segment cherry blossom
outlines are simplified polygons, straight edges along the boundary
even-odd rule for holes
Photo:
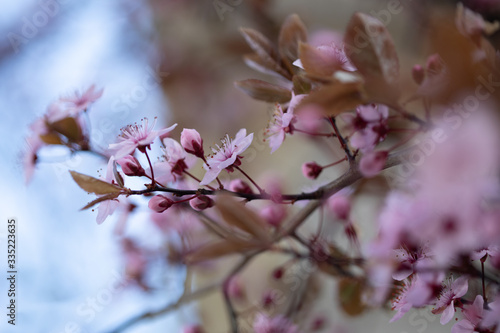
[[[246,129],[241,129],[236,135],[234,139],[230,139],[228,135],[222,140],[222,147],[217,145],[217,149],[213,148],[212,149],[214,153],[208,160],[204,167],[207,170],[204,177],[200,183],[200,185],[207,185],[211,182],[216,179],[220,172],[225,169],[232,173],[233,169],[233,165],[237,166],[241,164],[240,158],[241,158],[240,154],[244,152],[250,145],[253,139],[253,133],[246,135]]]
[[[436,308],[432,312],[435,314],[443,313],[440,320],[440,324],[444,325],[450,321],[453,317],[455,312],[455,301],[460,299],[463,295],[464,296],[468,289],[468,278],[463,276],[454,281],[450,279],[446,283],[443,290],[441,292],[436,303]]]
[[[181,133],[180,141],[182,146],[186,152],[194,155],[197,157],[204,159],[203,141],[199,133],[194,129],[187,129],[185,127]]]
[[[68,105],[70,113],[74,114],[87,109],[89,105],[93,103],[101,97],[104,89],[96,90],[95,85],[91,85],[85,92],[81,93],[77,91],[75,93],[73,96],[71,96],[60,98],[60,101],[65,103]]]
[[[479,332],[478,328],[481,321],[483,317],[484,308],[483,307],[484,303],[484,299],[481,295],[477,295],[472,305],[465,307],[462,312],[465,318],[465,319],[459,321],[451,328],[451,333],[468,333]]]
[[[109,149],[113,152],[114,158],[119,159],[133,153],[138,148],[141,152],[145,152],[146,148],[150,148],[151,143],[158,137],[166,134],[173,130],[177,125],[177,123],[165,129],[157,131],[153,130],[154,126],[156,123],[156,117],[150,128],[147,120],[149,119],[144,118],[144,125],[129,125],[121,130],[122,132],[118,139],[119,143],[110,144]]]
[[[299,333],[298,327],[295,325],[288,319],[281,315],[271,318],[261,313],[258,313],[254,321],[253,326],[255,333]]]
[[[115,199],[111,200],[107,200],[100,203],[97,209],[98,213],[96,218],[97,224],[102,224],[107,217],[113,214],[120,204],[119,199]],[[108,162],[107,166],[106,175],[103,180],[109,183],[116,183],[114,172],[115,164],[115,158],[111,157]]]

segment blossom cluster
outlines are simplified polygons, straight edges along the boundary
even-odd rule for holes
[[[249,66],[277,79],[271,82],[251,79],[236,82],[236,87],[255,99],[272,103],[274,112],[263,134],[272,154],[280,152],[290,136],[300,136],[312,145],[326,147],[320,157],[331,162],[322,165],[314,161],[304,161],[302,166],[290,166],[284,160],[283,167],[300,169],[313,190],[300,189],[291,194],[283,193],[287,181],[254,179],[248,174],[246,152],[254,141],[254,134],[242,128],[232,137],[227,134],[209,150],[198,130],[189,128],[178,129],[176,123],[157,130],[157,119],[126,126],[105,151],[96,152],[88,136],[91,125],[84,116],[104,92],[92,86],[83,94],[61,99],[49,107],[45,115],[32,125],[26,162],[26,178],[31,179],[39,150],[48,145],[62,145],[73,151],[94,151],[107,160],[106,175],[100,179],[75,171],[70,174],[82,189],[97,196],[83,208],[97,207],[97,223],[101,224],[119,208],[128,219],[136,205],[131,200],[135,195],[146,198],[153,223],[164,236],[168,245],[164,257],[171,263],[191,267],[208,266],[228,255],[239,254],[243,259],[217,286],[223,293],[229,314],[231,331],[238,332],[244,323],[256,333],[293,333],[319,331],[331,326],[327,319],[312,312],[302,316],[310,301],[306,294],[315,292],[314,279],[318,272],[338,282],[339,305],[345,314],[354,316],[374,307],[390,306],[394,314],[391,322],[401,318],[413,308],[426,308],[445,325],[458,315],[451,333],[480,332],[500,332],[500,184],[499,120],[495,110],[499,102],[493,93],[484,98],[478,95],[478,80],[487,74],[490,82],[497,83],[500,56],[486,37],[499,27],[484,18],[459,4],[454,27],[437,28],[450,33],[449,45],[437,45],[434,52],[408,70],[410,94],[405,91],[398,56],[391,36],[382,23],[369,15],[355,12],[341,39],[337,32],[331,32],[318,43],[297,15],[289,16],[281,28],[278,47],[257,31],[245,28],[240,30],[254,53],[244,58]],[[313,264],[295,288],[280,299],[272,289],[264,288],[257,304],[246,293],[242,269],[260,254],[275,252],[287,256],[289,260],[275,267],[268,277],[274,283],[286,285],[287,278],[304,262]],[[368,184],[377,189],[377,197],[385,196],[381,210],[369,217],[377,229],[375,234],[361,239],[359,218],[354,211],[363,197],[371,193]],[[123,244],[129,274],[142,288],[147,289],[148,257],[137,244],[127,239]],[[299,228],[313,223],[312,212],[324,209],[318,228]],[[447,49],[454,47],[465,53],[461,62]],[[144,182],[140,189],[127,186],[131,177]],[[185,332],[203,332],[203,326],[186,326]],[[231,180],[221,179],[221,173],[231,174]],[[238,311],[249,304],[252,311]]]

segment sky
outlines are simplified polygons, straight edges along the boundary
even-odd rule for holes
[[[123,262],[113,229],[116,222],[112,217],[100,226],[95,223],[96,212],[79,210],[92,198],[74,184],[68,173],[69,169],[97,176],[97,170],[105,166],[105,161],[90,155],[69,156],[65,149],[47,149],[40,154],[41,161],[30,184],[25,184],[22,163],[22,153],[27,149],[25,138],[29,132],[29,125],[44,113],[48,105],[59,98],[94,85],[105,88],[103,97],[90,111],[94,142],[100,147],[106,147],[119,133],[120,128],[145,116],[160,116],[159,122],[165,121],[165,104],[157,82],[162,78],[141,48],[141,42],[133,32],[128,19],[135,12],[147,13],[140,1],[130,3],[115,1],[88,1],[52,0],[43,2],[23,0],[3,3],[0,13],[0,36],[8,51],[0,63],[0,107],[2,119],[0,123],[0,155],[3,161],[0,165],[0,187],[3,191],[0,203],[0,306],[0,332],[47,332],[51,333],[82,332],[105,332],[130,317],[166,304],[178,297],[182,286],[183,270],[167,269],[162,288],[146,294],[137,287],[122,288],[117,281],[123,279]],[[16,221],[16,326],[8,325],[6,314],[8,284],[5,277],[7,269],[6,239],[7,235],[7,221],[13,217]],[[183,312],[134,327],[126,332],[154,332],[160,329],[177,332],[189,309]],[[145,213],[138,211],[137,222],[147,217]],[[140,232],[158,232],[153,230],[135,227]]]

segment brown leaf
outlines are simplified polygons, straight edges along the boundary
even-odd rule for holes
[[[261,242],[265,244],[270,244],[271,238],[265,224],[259,216],[253,211],[248,208],[242,203],[230,195],[223,194],[217,196],[215,201],[216,205],[215,206],[224,220],[229,224],[254,236]]]
[[[260,58],[264,60],[268,58],[272,59],[277,60],[276,53],[272,44],[267,38],[259,32],[253,29],[247,28],[240,28],[240,31],[248,44],[259,56]]]
[[[299,58],[298,54],[299,54],[298,48],[299,46],[299,42],[307,42],[307,31],[305,26],[297,14],[293,14],[288,16],[281,28],[279,36],[279,40],[278,45],[281,58],[291,66],[292,63]]]
[[[346,33],[344,39],[346,46],[346,55],[357,69],[364,77],[366,82],[365,85],[366,90],[373,101],[380,102],[392,103],[396,102],[400,94],[398,85],[399,77],[399,61],[395,47],[392,38],[382,22],[375,18],[362,13],[355,13],[352,17],[346,29]]]
[[[362,300],[362,295],[364,287],[363,281],[357,279],[347,278],[343,278],[338,281],[338,293],[340,305],[344,312],[350,316],[355,316],[359,315],[364,311],[366,307]]]
[[[299,46],[299,56],[302,64],[306,72],[314,76],[323,77],[327,77],[332,75],[336,71],[342,69],[342,63],[335,58],[330,56],[325,52],[311,45],[301,42]]]
[[[255,79],[246,79],[248,80],[237,81],[233,84],[248,95],[255,99],[268,102],[273,102],[283,103],[288,102],[291,98],[291,92],[286,88],[263,81]]]
[[[48,134],[44,134],[40,135],[40,138],[44,143],[49,144],[53,144],[57,145],[62,144],[61,138],[57,134],[53,133],[46,133]]]
[[[244,56],[244,60],[247,66],[255,70],[265,74],[274,75],[274,76],[287,78],[288,74],[276,61],[270,58],[264,59],[260,58],[259,54],[251,53],[253,54],[248,54]]]
[[[49,124],[49,128],[63,135],[68,138],[72,142],[77,142],[81,140],[82,135],[80,127],[76,121],[74,117],[68,117]]]
[[[208,260],[215,259],[228,255],[238,253],[243,253],[253,249],[257,249],[259,246],[255,243],[253,243],[242,241],[219,240],[221,241],[216,241],[203,246],[186,255],[185,259],[188,264],[193,264],[201,262]]]
[[[114,193],[119,193],[123,190],[119,187],[114,185],[98,179],[90,176],[79,173],[75,171],[70,170],[71,175],[74,180],[78,185],[80,187],[85,191],[99,195]]]
[[[109,200],[112,200],[118,197],[121,194],[118,192],[116,193],[112,193],[106,194],[90,202],[85,206],[82,208],[81,209],[81,210],[85,210],[88,209],[101,202]]]
[[[311,83],[303,77],[299,75],[294,75],[292,79],[293,85],[293,90],[296,95],[303,94],[308,94],[311,90]]]
[[[317,90],[312,92],[301,101],[300,105],[312,104],[320,105],[325,111],[325,116],[335,116],[345,111],[354,109],[358,105],[367,103],[366,97],[362,88],[363,82],[352,82],[348,83],[334,82],[334,83],[325,85]],[[299,107],[299,113],[300,111],[300,106]]]

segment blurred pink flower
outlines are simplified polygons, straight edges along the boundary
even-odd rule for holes
[[[103,93],[103,89],[96,91],[95,89],[95,85],[92,85],[83,93],[76,91],[74,95],[72,96],[60,98],[60,101],[67,103],[69,108],[69,112],[73,114],[87,109],[90,104],[91,104],[101,97]]]
[[[313,180],[317,178],[324,168],[315,162],[307,162],[302,165],[302,172],[305,177]]]
[[[465,318],[465,319],[458,321],[452,328],[450,333],[470,333],[479,332],[479,325],[483,317],[484,307],[484,300],[481,295],[477,295],[472,305],[466,306],[462,312]]]
[[[285,138],[286,133],[293,133],[293,123],[295,120],[295,114],[288,112],[284,113],[280,104],[276,104],[276,107],[272,122],[269,126],[265,133],[271,149],[271,153],[275,152],[279,148],[283,142]]]
[[[195,210],[200,211],[210,208],[214,206],[214,201],[210,197],[203,195],[198,195],[198,196],[194,198],[189,201],[190,206]]]
[[[138,148],[141,152],[145,152],[146,148],[150,148],[150,146],[156,137],[164,135],[174,129],[177,125],[177,123],[163,130],[155,131],[153,129],[156,122],[156,117],[151,127],[148,126],[148,119],[144,117],[144,125],[129,125],[122,129],[122,134],[118,137],[119,143],[109,144],[109,149],[114,152],[114,158],[118,159],[133,153]]]
[[[281,315],[271,318],[261,313],[258,313],[255,319],[253,324],[253,328],[255,333],[299,333],[298,327],[292,323],[289,319]]]
[[[387,107],[383,105],[370,104],[357,107],[356,111],[356,115],[349,113],[340,114],[341,119],[346,123],[347,129],[351,131],[350,143],[354,148],[359,149],[363,152],[369,152],[373,150],[376,144],[384,140],[388,131],[387,119],[389,115],[389,112]]]
[[[117,198],[112,200],[107,200],[100,203],[97,208],[98,213],[96,218],[96,222],[101,225],[107,217],[113,214],[120,204],[120,202]],[[115,175],[114,176],[115,160],[113,156],[108,160],[106,175],[103,180],[109,183],[116,184]]]
[[[359,169],[361,173],[364,177],[369,178],[373,177],[377,175],[381,172],[385,165],[388,155],[388,151],[371,151],[362,156],[359,165]]]
[[[246,129],[241,129],[236,135],[233,141],[228,135],[222,140],[222,147],[217,145],[217,149],[212,148],[214,155],[212,155],[204,166],[205,169],[207,170],[204,177],[200,183],[200,185],[207,185],[211,182],[216,179],[220,172],[225,169],[232,173],[233,169],[233,165],[237,166],[241,164],[240,158],[241,158],[240,154],[246,150],[250,145],[253,139],[253,133],[246,135]]]

